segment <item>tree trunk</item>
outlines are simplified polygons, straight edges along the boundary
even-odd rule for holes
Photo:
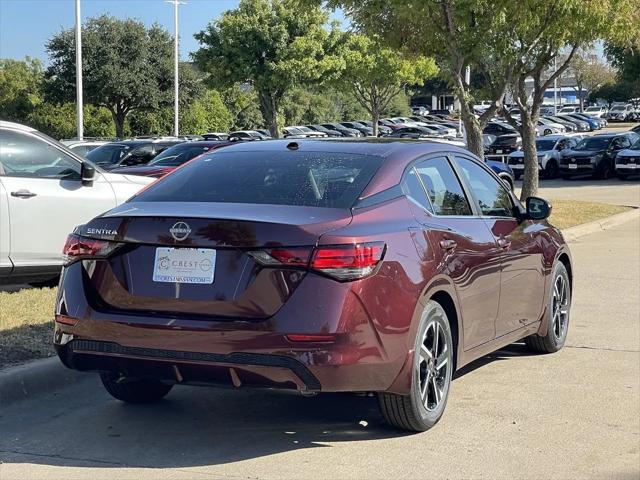
[[[466,141],[468,150],[477,156],[482,160],[484,160],[484,150],[481,125],[466,99],[466,90],[464,81],[461,75],[456,74],[457,94],[460,105],[461,115],[466,133]]]
[[[521,116],[522,124],[520,128],[522,139],[522,146],[524,153],[524,172],[522,189],[520,199],[524,202],[528,197],[537,195],[538,185],[538,165],[536,145],[536,132],[535,125],[537,122],[537,115],[530,116],[529,112],[523,111]]]
[[[273,138],[280,138],[280,129],[278,123],[279,98],[273,93],[265,91],[262,91],[258,93],[260,104],[260,109],[269,130]]]
[[[119,111],[111,112],[114,123],[116,132],[116,139],[122,139],[125,137],[124,130],[126,115],[123,111],[117,110]]]
[[[380,114],[378,108],[373,108],[372,116],[372,120],[373,126],[372,124],[373,132],[373,137],[377,137],[379,133],[378,123],[380,116]]]

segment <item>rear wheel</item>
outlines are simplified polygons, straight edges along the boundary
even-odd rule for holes
[[[551,135],[552,131],[549,129],[545,129],[543,133],[543,135]]]
[[[397,428],[419,432],[430,429],[440,420],[446,406],[453,370],[453,353],[454,347],[448,319],[443,307],[435,301],[429,301],[423,312],[416,340],[413,363],[412,384],[409,396],[382,392],[378,394],[379,405],[386,422]]]
[[[627,180],[628,176],[629,175],[625,174],[618,173],[617,175],[620,180]]]
[[[569,180],[573,177],[570,175],[562,175],[562,179],[565,180]]]
[[[549,302],[546,313],[548,326],[546,335],[542,336],[535,334],[525,338],[526,345],[532,350],[543,353],[553,353],[558,351],[564,346],[568,331],[571,300],[571,295],[570,280],[565,266],[559,261],[554,268],[553,281],[550,287]]]
[[[139,404],[150,403],[158,401],[168,394],[173,385],[166,385],[156,380],[150,379],[133,380],[123,379],[112,373],[101,373],[100,377],[107,392],[117,399],[128,403]]]

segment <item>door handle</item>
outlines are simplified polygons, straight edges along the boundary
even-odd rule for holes
[[[19,189],[21,190],[10,192],[11,196],[21,198],[28,198],[35,197],[37,194],[25,189]]]
[[[439,242],[442,249],[446,250],[450,250],[454,249],[457,245],[457,242],[453,240],[449,239],[444,239]]]
[[[508,249],[511,246],[511,242],[508,240],[504,238],[499,238],[498,237],[497,242],[500,248],[504,249]]]

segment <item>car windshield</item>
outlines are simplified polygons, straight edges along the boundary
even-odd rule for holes
[[[595,112],[593,111],[597,112],[601,110],[601,108],[599,107],[589,107],[585,110],[589,112]]]
[[[132,147],[130,145],[122,144],[106,144],[95,149],[86,154],[86,157],[92,162],[99,165],[109,165],[117,163],[129,153]]]
[[[615,111],[623,111],[625,110],[625,106],[615,106],[610,110]]]
[[[612,138],[606,137],[589,137],[582,140],[573,150],[583,150],[590,151],[603,150],[607,148]]]
[[[553,150],[557,141],[553,140],[543,139],[545,140],[536,140],[536,148],[538,151],[542,151]]]
[[[287,205],[338,208],[350,208],[355,202],[380,166],[382,159],[375,156],[336,153],[287,151],[283,152],[216,152],[182,168],[131,200],[135,202],[209,202]]]
[[[640,138],[639,138],[635,141],[636,142],[632,144],[630,148],[632,150],[640,150]]]
[[[158,166],[178,166],[207,151],[211,148],[210,146],[186,145],[182,145],[169,148],[163,152],[150,162],[149,165]]]

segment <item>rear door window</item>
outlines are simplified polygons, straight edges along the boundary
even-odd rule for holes
[[[472,213],[470,206],[459,181],[451,166],[446,158],[441,157],[426,160],[416,165],[416,169],[427,192],[434,213],[438,215],[448,216],[455,215],[471,215]]]
[[[373,177],[382,162],[381,157],[365,155],[321,152],[225,152],[221,151],[210,154],[183,167],[135,197],[132,201],[157,202],[212,202],[312,206],[334,208],[350,208]]]

